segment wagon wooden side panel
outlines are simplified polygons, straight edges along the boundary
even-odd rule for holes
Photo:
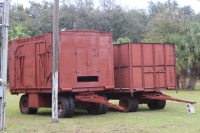
[[[114,76],[113,65],[113,54],[112,37],[110,33],[101,32],[95,31],[64,31],[60,32],[59,47],[59,93],[66,92],[87,92],[96,91],[109,90],[114,88],[114,81],[113,74]],[[10,82],[10,89],[11,93],[15,94],[20,93],[51,93],[52,79],[51,75],[52,73],[52,33],[42,35],[30,38],[20,39],[9,42],[9,46]]]
[[[160,44],[154,43],[156,44],[148,43],[130,43],[128,44],[124,44],[114,45],[114,67],[115,91],[126,92],[147,92],[165,90],[174,90],[177,88],[176,81],[176,75],[175,52],[175,45],[173,44]]]

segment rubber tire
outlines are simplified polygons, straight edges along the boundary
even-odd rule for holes
[[[67,96],[68,101],[69,105],[67,117],[70,118],[74,115],[75,109],[75,105],[74,98],[71,96]]]
[[[134,108],[133,105],[133,100],[130,96],[124,95],[126,96],[122,96],[119,101],[119,106],[123,107],[124,108],[125,108],[124,112],[132,112]]]
[[[166,100],[160,100],[161,104],[160,102],[160,107],[157,109],[164,109],[166,105]],[[164,94],[162,93],[160,92],[160,94]]]
[[[166,104],[166,100],[153,100],[153,102],[147,103],[147,104],[149,108],[149,109],[154,110],[159,109],[163,109],[164,108]]]
[[[31,108],[29,106],[29,99],[27,95],[22,95],[20,99],[19,106],[21,114],[36,114],[38,110],[39,109]],[[26,105],[23,105],[24,104]]]
[[[106,114],[109,108],[108,106],[104,105],[103,104],[103,108],[101,114]],[[108,101],[108,99],[106,95],[104,94],[99,95],[105,98],[103,99],[106,101]]]
[[[161,104],[162,103],[159,109],[164,109],[166,105],[166,100],[161,100]]]
[[[103,110],[103,104],[97,103],[95,105],[91,106],[87,106],[87,108],[86,108],[89,114],[95,115],[102,114]]]
[[[133,104],[132,107],[131,112],[136,112],[138,109],[139,103],[137,98],[135,97],[133,97],[132,100],[133,100]]]
[[[69,112],[69,102],[67,97],[63,96],[58,96],[58,118],[63,118],[68,116]]]

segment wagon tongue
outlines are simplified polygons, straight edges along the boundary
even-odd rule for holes
[[[197,102],[193,101],[180,99],[174,98],[168,95],[160,93],[145,93],[147,94],[142,94],[142,98],[147,99],[155,99],[164,100],[168,100],[180,102],[193,104],[197,104],[195,103]]]
[[[91,93],[80,93],[80,94],[75,96],[75,99],[85,102],[99,103],[105,105],[109,107],[114,108],[118,110],[122,111],[126,110],[124,108],[118,105],[113,104],[105,100],[104,97],[98,95],[90,92]]]

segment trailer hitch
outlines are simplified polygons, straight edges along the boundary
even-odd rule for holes
[[[87,92],[85,93],[79,93],[79,94],[75,96],[75,100],[76,99],[80,101],[86,102],[99,103],[105,105],[109,107],[114,108],[118,110],[122,111],[126,110],[124,108],[118,105],[113,104],[105,100],[104,97],[98,95],[93,93],[94,92]]]
[[[168,100],[180,102],[193,104],[197,104],[195,103],[197,102],[193,101],[180,99],[174,98],[168,95],[160,93],[145,93],[147,94],[142,94],[142,99],[153,99],[164,100]]]

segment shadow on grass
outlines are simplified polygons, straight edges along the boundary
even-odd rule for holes
[[[84,116],[84,117],[87,116],[85,117],[90,116],[95,116],[93,117],[98,116],[100,115],[93,115],[89,114],[85,108],[77,108],[79,109],[75,109],[75,113],[73,117],[76,118]],[[165,111],[165,109],[163,110],[164,109],[158,110],[151,110],[147,107],[146,106],[142,106],[141,108],[140,106],[136,112],[127,112],[130,113],[143,113],[154,112],[161,111]],[[51,117],[52,115],[51,109],[40,109],[37,114],[34,115],[46,117]],[[120,111],[118,110],[113,108],[109,108],[108,113],[126,113],[122,111]]]
[[[52,112],[41,112],[37,113],[37,115],[46,116],[51,116]]]

